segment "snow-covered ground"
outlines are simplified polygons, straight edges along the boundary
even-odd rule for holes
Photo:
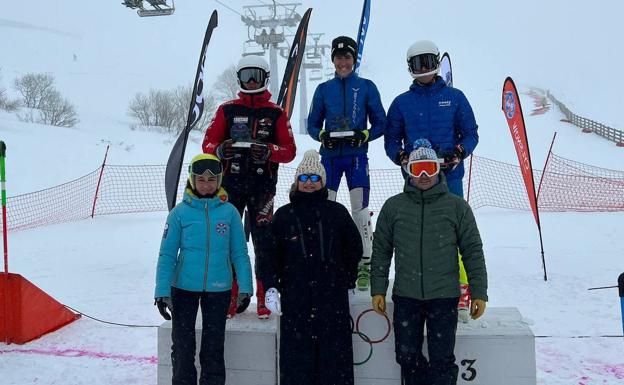
[[[0,112],[0,139],[7,143],[7,187],[9,196],[28,193],[75,179],[100,166],[107,143],[111,145],[108,164],[165,164],[175,138],[167,134],[131,129],[125,108],[135,93],[191,83],[205,25],[213,7],[220,11],[220,21],[208,53],[209,81],[237,59],[247,35],[238,15],[213,1],[180,3],[173,17],[142,19],[116,2],[103,4],[72,0],[57,2],[39,0],[6,4],[0,17],[0,84],[9,89],[14,78],[28,72],[50,72],[62,93],[76,104],[82,122],[72,129],[20,123],[13,114]],[[515,164],[517,159],[500,107],[502,81],[510,74],[523,91],[529,84],[549,89],[578,114],[622,128],[619,99],[622,77],[594,75],[595,68],[621,68],[624,63],[613,37],[621,35],[619,18],[624,5],[615,0],[603,2],[600,7],[588,7],[582,2],[522,2],[508,15],[508,4],[489,0],[478,3],[436,2],[436,7],[395,0],[391,6],[374,1],[362,73],[378,83],[386,109],[394,96],[406,89],[410,81],[404,65],[404,52],[414,39],[434,39],[453,59],[456,86],[465,92],[472,104],[480,127],[479,155]],[[539,240],[531,213],[484,208],[475,211],[484,242],[490,281],[490,306],[517,306],[538,338],[536,344],[538,385],[562,385],[619,384],[624,378],[624,339],[600,336],[622,335],[617,290],[587,291],[589,287],[614,285],[618,275],[624,271],[624,213],[542,213],[542,226],[549,281],[542,280]],[[165,212],[109,216],[12,233],[9,237],[10,271],[20,273],[59,301],[97,318],[126,324],[157,325],[162,321],[152,302],[155,265]],[[106,325],[84,317],[63,329],[22,346],[0,344],[0,376],[2,384],[154,384],[156,380],[156,329]],[[541,170],[553,133],[557,131],[556,154],[593,165],[623,170],[624,150],[595,135],[581,134],[579,129],[560,121],[558,110],[530,117],[531,98],[522,97],[534,166]],[[331,6],[309,0],[303,4],[314,8],[309,32],[326,32],[325,44],[338,34],[355,35],[361,7],[360,1],[333,2]],[[370,150],[371,168],[395,168],[385,156],[381,141],[375,141]],[[318,147],[308,136],[297,135],[298,157],[291,165],[296,165],[305,149]],[[193,135],[186,151],[189,157],[200,151],[201,133]],[[227,1],[238,12],[247,2]],[[308,83],[309,100],[316,84]]]

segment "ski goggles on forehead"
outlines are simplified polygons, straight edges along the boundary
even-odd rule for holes
[[[217,176],[223,173],[223,169],[222,165],[219,161],[212,159],[203,159],[192,163],[190,169],[190,173],[197,176],[202,176],[206,177]]]
[[[238,76],[239,80],[243,83],[247,83],[253,80],[255,82],[261,84],[266,80],[267,74],[265,70],[258,68],[243,68],[238,72]]]
[[[307,182],[308,180],[314,183],[321,181],[322,177],[316,174],[302,174],[298,176],[298,181],[302,182],[303,183]]]
[[[416,160],[408,162],[407,166],[407,170],[408,174],[414,177],[420,177],[424,173],[427,177],[432,177],[438,174],[440,170],[440,163],[436,160]]]
[[[422,54],[411,57],[409,61],[409,66],[412,71],[419,71],[423,69],[431,70],[437,68],[439,62],[438,55],[432,54]]]

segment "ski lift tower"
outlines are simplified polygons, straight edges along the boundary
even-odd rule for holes
[[[279,92],[280,80],[277,65],[277,53],[278,49],[284,49],[280,45],[285,43],[284,32],[284,28],[289,27],[297,27],[301,17],[294,9],[302,3],[282,3],[278,4],[274,0],[272,4],[243,6],[243,14],[240,19],[248,26],[248,40],[245,42],[243,56],[248,55],[259,55],[263,56],[266,51],[269,50],[269,62],[271,75],[270,88],[273,100],[276,100]],[[259,12],[263,10],[268,10],[270,15],[260,15]],[[282,10],[281,14],[278,9]]]
[[[299,94],[300,108],[300,125],[299,134],[307,134],[307,114],[308,110],[307,97],[307,70],[310,69],[311,71],[310,81],[316,81],[321,80],[320,71],[323,68],[322,59],[326,52],[329,52],[330,46],[319,44],[319,40],[325,34],[322,33],[318,34],[307,34],[315,41],[313,46],[308,45],[306,48],[306,52],[301,65],[301,70],[299,78],[300,82],[300,90]]]

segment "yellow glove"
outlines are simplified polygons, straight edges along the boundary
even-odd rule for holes
[[[386,315],[386,305],[385,296],[383,295],[374,295],[372,298],[372,304],[373,310],[377,313],[381,315]]]
[[[479,318],[484,314],[486,307],[486,303],[484,300],[480,299],[472,299],[470,312],[471,316],[472,319],[475,320]]]

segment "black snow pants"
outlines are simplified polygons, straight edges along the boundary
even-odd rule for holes
[[[458,367],[455,363],[454,349],[456,338],[458,298],[449,298],[425,300],[420,300],[393,295],[394,309],[393,325],[395,334],[395,345],[396,361],[400,365],[404,385],[457,385]],[[428,362],[423,354],[424,330],[426,324],[427,334]]]
[[[198,308],[201,304],[202,328],[201,341],[199,358],[201,369],[199,385],[225,385],[224,347],[226,318],[230,299],[230,291],[218,292],[193,292],[171,287],[171,296],[173,308],[172,313],[172,360],[173,372],[172,385],[197,385],[197,372],[195,366],[196,341],[195,336],[195,325]]]

